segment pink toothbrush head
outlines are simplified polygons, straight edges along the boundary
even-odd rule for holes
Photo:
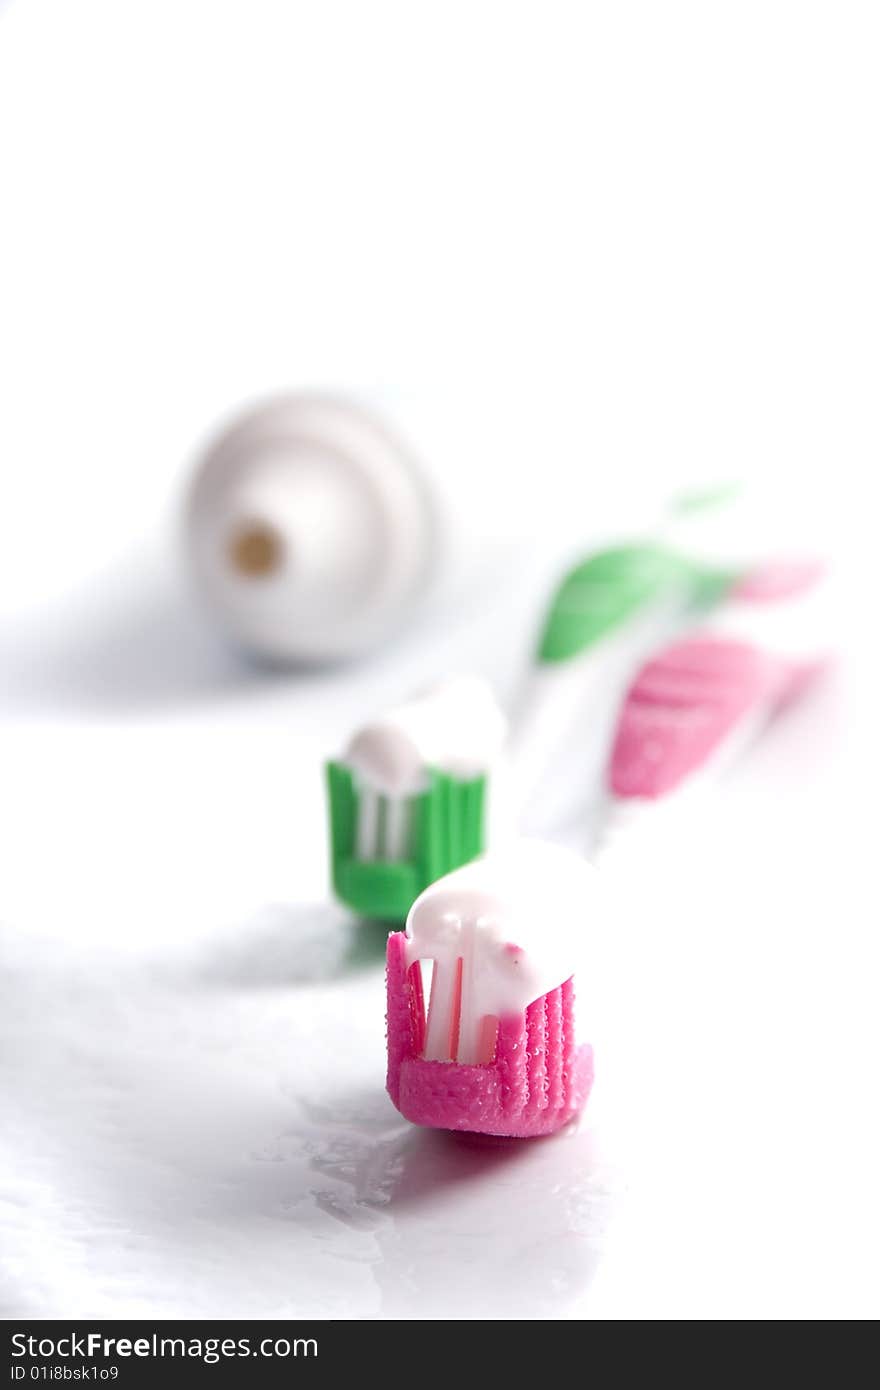
[[[534,1137],[553,1133],[583,1109],[594,1077],[592,1047],[576,1041],[574,1007],[574,970],[595,896],[594,869],[574,853],[540,841],[522,840],[443,877],[421,894],[411,909],[405,930],[389,936],[387,959],[388,1092],[404,1117],[423,1126],[511,1137]],[[423,970],[430,961],[431,979],[427,1008]]]
[[[743,579],[731,594],[729,604],[714,616],[711,627],[678,641],[650,660],[638,674],[622,707],[609,767],[610,790],[617,799],[655,800],[664,797],[735,750],[766,723],[776,709],[794,697],[827,660],[828,596],[820,564],[766,566]]]

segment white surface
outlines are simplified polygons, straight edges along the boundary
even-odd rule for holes
[[[147,7],[18,0],[0,12],[0,376],[0,768],[1,920],[0,1304],[10,1314],[309,1313],[638,1317],[877,1315],[876,684],[874,542],[878,291],[876,11],[870,4],[468,5],[156,3]],[[857,578],[839,676],[776,728],[676,854],[668,848],[619,884],[619,910],[588,988],[599,1079],[581,1130],[548,1143],[489,1151],[408,1129],[384,1098],[380,943],[327,908],[320,763],[369,712],[452,670],[475,669],[510,691],[526,657],[521,644],[576,536],[681,484],[748,470],[786,482],[799,511],[811,484]],[[469,522],[507,533],[508,565],[490,539],[483,584],[361,667],[283,680],[240,666],[199,621],[181,591],[169,542],[186,462],[221,417],[250,396],[311,384],[388,388],[448,487],[505,500],[504,512],[473,503]]]

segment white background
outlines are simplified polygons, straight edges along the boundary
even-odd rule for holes
[[[9,1314],[712,1317],[877,1315],[876,780],[876,496],[880,209],[878,167],[880,20],[873,4],[296,3],[18,3],[0,5],[0,776],[0,1306]],[[600,1079],[581,1130],[512,1158],[408,1130],[382,1095],[381,944],[326,905],[320,765],[365,710],[450,667],[480,669],[511,690],[548,580],[577,537],[685,482],[734,475],[774,479],[790,499],[792,520],[816,500],[849,590],[838,671],[751,757],[689,840],[620,890],[616,931],[597,934],[594,1015]],[[177,513],[187,470],[204,437],[243,401],[299,384],[350,388],[400,404],[428,464],[485,538],[488,580],[358,669],[273,679],[241,665],[192,608],[178,564]]]

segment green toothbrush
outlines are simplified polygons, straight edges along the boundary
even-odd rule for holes
[[[439,877],[482,853],[487,843],[489,779],[503,783],[501,795],[493,795],[493,817],[508,818],[527,831],[557,830],[598,782],[615,711],[633,673],[654,648],[695,615],[715,605],[740,573],[739,567],[720,567],[688,559],[680,550],[659,541],[642,541],[597,551],[571,569],[556,587],[540,632],[534,664],[511,719],[503,757],[499,760],[506,722],[487,685],[472,677],[450,682],[362,727],[341,757],[327,763],[332,881],[337,897],[361,916],[401,923],[416,896]]]

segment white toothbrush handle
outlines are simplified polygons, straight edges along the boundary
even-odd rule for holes
[[[520,828],[530,834],[553,834],[574,816],[583,811],[600,780],[619,707],[634,672],[652,649],[669,637],[681,619],[679,605],[670,603],[642,612],[583,653],[564,662],[538,663],[530,674],[513,718],[508,747],[508,777],[513,813]]]

